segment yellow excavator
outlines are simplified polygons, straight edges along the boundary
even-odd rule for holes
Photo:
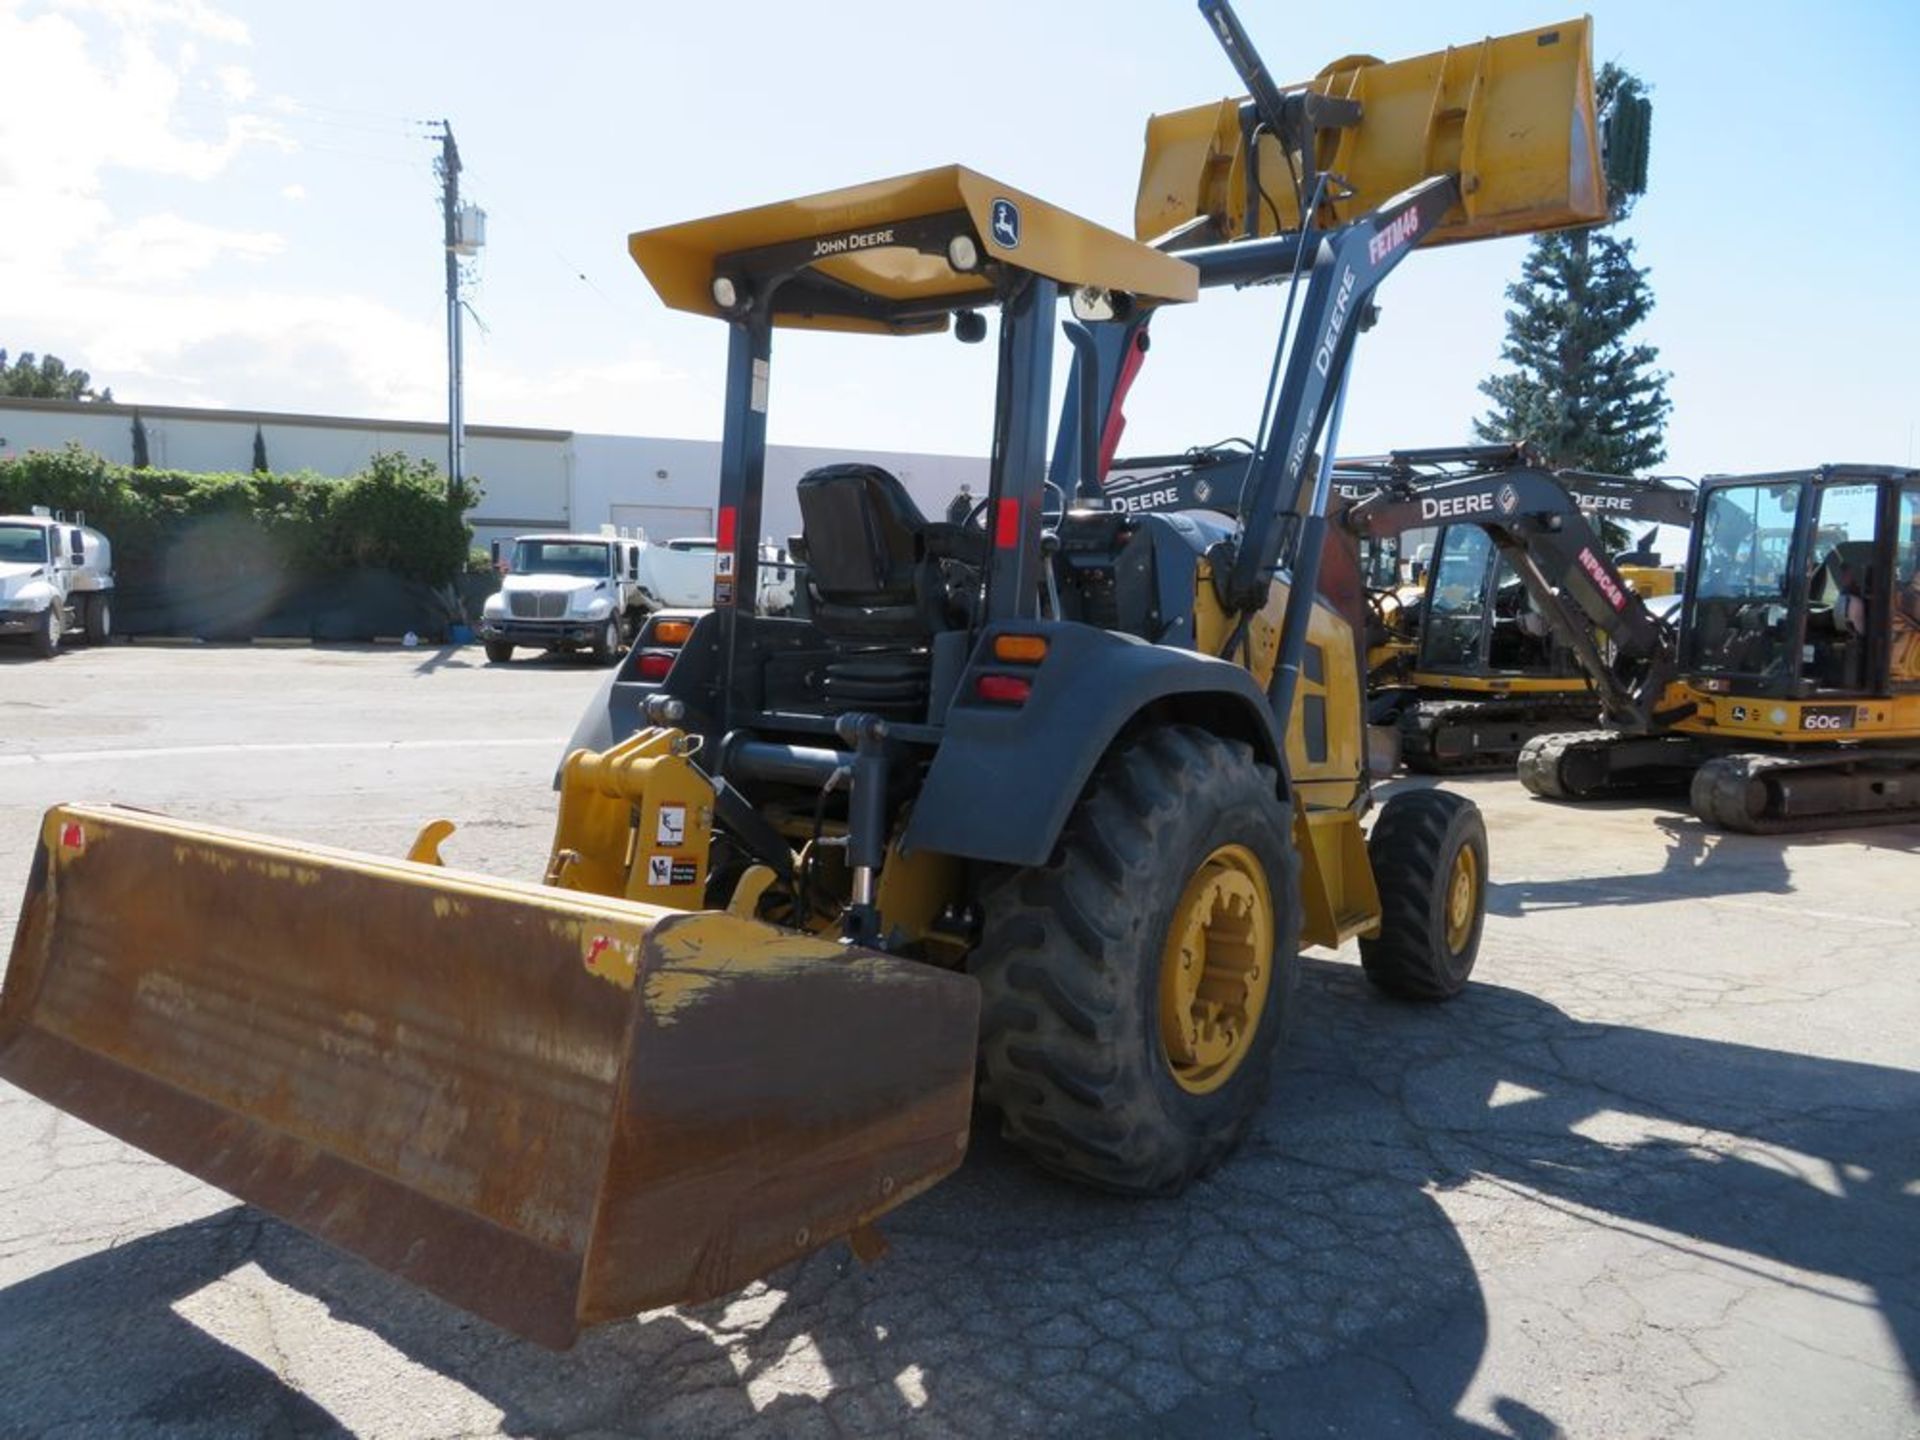
[[[1191,168],[1153,140],[1140,203],[1179,234],[1149,246],[962,166],[940,168],[634,234],[629,250],[666,305],[722,323],[729,338],[713,608],[695,619],[653,617],[591,711],[561,771],[553,850],[538,883],[510,883],[440,865],[447,822],[429,823],[404,860],[296,844],[108,805],[62,804],[45,817],[0,1003],[0,1078],[486,1319],[551,1346],[638,1309],[722,1295],[840,1236],[864,1251],[870,1223],[961,1164],[977,1095],[1040,1165],[1127,1194],[1172,1192],[1226,1157],[1262,1102],[1294,1001],[1297,950],[1357,938],[1368,978],[1394,995],[1442,1000],[1466,986],[1479,945],[1488,858],[1483,823],[1467,799],[1425,790],[1373,807],[1364,728],[1360,593],[1324,512],[1341,393],[1375,286],[1418,245],[1604,218],[1587,23],[1573,22],[1394,65],[1349,59],[1303,87],[1275,87],[1223,3],[1204,6],[1253,94],[1170,126]],[[991,488],[971,517],[931,521],[879,465],[829,465],[799,481],[806,615],[754,614],[773,340],[791,328],[983,339],[998,312]],[[1212,286],[1294,283],[1298,317],[1280,345],[1241,517],[1130,514],[1073,503],[1096,476],[1104,335]],[[1073,345],[1074,466],[1049,478],[1046,445],[1054,340]],[[1215,174],[1308,175],[1302,209],[1265,205],[1244,231]]]
[[[1648,548],[1658,526],[1690,528],[1695,490],[1683,482],[1568,470],[1549,471],[1524,445],[1490,445],[1398,450],[1383,456],[1346,458],[1335,463],[1329,511],[1344,531],[1356,505],[1377,516],[1382,499],[1394,499],[1395,529],[1354,534],[1367,601],[1368,723],[1394,729],[1402,760],[1411,769],[1438,774],[1510,766],[1534,735],[1591,730],[1603,712],[1582,653],[1556,631],[1517,564],[1465,506],[1499,493],[1500,482],[1550,475],[1563,506],[1592,522],[1597,540],[1633,524],[1648,527],[1638,547],[1619,556],[1618,577],[1643,600],[1674,593],[1677,573]],[[1109,502],[1133,511],[1211,509],[1236,515],[1250,459],[1243,446],[1223,444],[1170,455],[1117,459],[1105,486]],[[1409,584],[1402,543],[1413,532],[1434,536],[1417,583]]]
[[[1525,787],[1545,799],[1578,801],[1667,789],[1684,790],[1697,817],[1718,828],[1769,835],[1920,820],[1920,469],[1884,465],[1832,464],[1809,470],[1703,480],[1677,620],[1647,657],[1658,683],[1639,704],[1615,713],[1615,729],[1538,737],[1522,750],[1518,770]],[[1639,603],[1630,596],[1615,608],[1624,616]]]

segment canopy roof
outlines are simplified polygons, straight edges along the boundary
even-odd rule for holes
[[[710,291],[716,275],[756,288],[786,275],[775,294],[773,317],[777,325],[888,332],[917,332],[943,328],[951,310],[991,305],[996,299],[994,280],[980,269],[956,271],[948,259],[948,243],[958,235],[970,236],[981,257],[1053,279],[1070,288],[1087,286],[1130,294],[1147,303],[1193,300],[1199,279],[1191,265],[961,166],[952,165],[632,234],[628,250],[668,306],[724,319]]]

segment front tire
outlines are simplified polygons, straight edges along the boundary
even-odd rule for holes
[[[485,655],[490,664],[506,664],[511,661],[515,648],[512,643],[502,640],[488,640],[483,642]]]
[[[603,666],[615,663],[620,656],[622,645],[622,635],[618,616],[609,616],[593,642],[591,653],[595,663]]]
[[[30,644],[34,654],[41,659],[50,659],[57,653],[62,635],[56,605],[50,604],[41,614],[37,624],[30,635]]]
[[[1267,1096],[1275,1051],[1293,1013],[1299,932],[1298,863],[1292,847],[1290,810],[1277,796],[1277,776],[1244,745],[1186,725],[1149,731],[1109,755],[1076,808],[1047,867],[1006,873],[982,895],[987,919],[972,965],[983,991],[981,1095],[1001,1112],[1004,1134],[1052,1172],[1124,1194],[1169,1194],[1211,1169],[1233,1149]]]
[[[1416,790],[1394,795],[1385,805],[1368,841],[1368,852],[1381,902],[1381,931],[1376,937],[1360,939],[1360,952],[1366,976],[1377,987],[1400,998],[1427,1001],[1449,1000],[1466,987],[1475,963],[1485,917],[1487,846],[1485,824],[1476,804],[1462,796],[1442,790]]]

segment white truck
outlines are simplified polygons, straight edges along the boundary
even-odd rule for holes
[[[501,589],[485,601],[478,630],[490,662],[509,662],[516,647],[533,647],[548,651],[589,650],[599,664],[613,663],[648,612],[661,604],[643,589],[640,567],[644,541],[612,535],[557,533],[516,537],[507,556]],[[710,588],[712,558],[709,550],[705,564]]]
[[[600,664],[612,663],[637,633],[648,614],[663,609],[704,610],[712,604],[717,541],[710,537],[677,538],[650,544],[643,535],[558,533],[518,536],[505,553],[496,543],[495,558],[505,571],[501,589],[486,600],[478,630],[490,662],[507,663],[517,647],[537,647],[545,651],[588,650]],[[764,613],[790,613],[793,602],[793,569],[783,550],[763,544],[758,603]]]
[[[38,656],[51,659],[66,638],[79,635],[92,645],[105,642],[111,635],[111,593],[114,587],[110,545],[103,533],[40,506],[28,515],[0,515],[0,637],[24,637]]]

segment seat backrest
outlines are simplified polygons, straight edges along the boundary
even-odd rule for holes
[[[1844,570],[1850,572],[1852,593],[1864,595],[1872,589],[1874,576],[1875,542],[1869,539],[1840,542],[1833,547],[1833,564],[1836,571]]]
[[[797,488],[811,581],[823,600],[833,604],[872,607],[912,604],[916,599],[915,569],[923,554],[926,520],[900,481],[888,471],[864,462],[819,467],[802,475]]]

